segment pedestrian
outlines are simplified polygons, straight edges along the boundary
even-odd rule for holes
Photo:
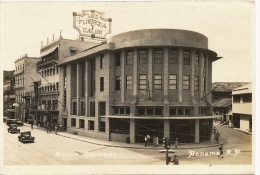
[[[159,139],[157,135],[156,140],[156,147],[158,147],[158,145]]]
[[[147,135],[147,144],[148,146],[150,141],[151,143],[151,139],[150,135]]]
[[[177,139],[176,137],[175,144],[175,148],[177,148],[179,143],[178,137]]]
[[[212,144],[214,144],[215,136],[214,132],[212,132],[211,135],[210,139],[211,139]]]
[[[213,134],[217,133],[216,132],[216,128],[214,126],[213,130]]]
[[[49,132],[51,133],[52,128],[52,124],[50,122],[48,129],[49,127]]]
[[[219,144],[219,139],[220,135],[219,131],[216,131],[215,135],[215,139],[218,144]]]
[[[156,136],[154,134],[153,139],[153,144],[155,148],[156,146]]]
[[[146,135],[144,139],[145,143],[145,148],[147,146],[147,142],[148,142],[147,136]]]
[[[31,123],[31,129],[33,129],[34,121],[32,118]]]
[[[179,165],[179,160],[177,159],[177,155],[174,155],[174,157],[172,161],[173,163],[173,165]]]
[[[58,128],[59,125],[57,123],[55,126],[55,134],[57,134]]]
[[[218,156],[222,158],[224,158],[223,153],[223,144],[221,144],[221,146],[219,148],[219,155]]]

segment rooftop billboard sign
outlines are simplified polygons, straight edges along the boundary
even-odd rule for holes
[[[104,18],[103,16],[104,14],[105,13],[94,10],[82,10],[82,14],[74,12],[73,13],[73,27],[77,30],[78,30],[80,37],[89,37],[94,38],[105,39],[107,35],[111,33],[111,25],[112,19],[110,18]]]

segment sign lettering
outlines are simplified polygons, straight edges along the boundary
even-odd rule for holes
[[[111,33],[111,25],[112,19],[110,18],[104,18],[103,15],[105,13],[93,10],[82,10],[82,14],[81,14],[74,12],[73,13],[73,26],[77,31],[78,29],[79,34],[81,37],[85,37],[98,38],[105,39],[107,35]]]

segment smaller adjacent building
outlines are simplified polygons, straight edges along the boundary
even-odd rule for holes
[[[250,83],[246,85],[232,90],[232,98],[233,104],[232,102],[233,110],[233,125],[235,128],[239,128],[240,130],[248,132],[252,132],[252,83]]]
[[[240,87],[244,85],[248,84],[248,82],[214,82],[212,85],[212,96],[213,114],[217,116],[222,116],[223,121],[227,122],[228,124],[228,121],[232,121],[232,90]]]
[[[24,56],[20,58],[15,61],[15,70],[14,74],[15,80],[15,103],[15,109],[16,111],[15,118],[25,121],[28,121],[28,115],[30,112],[30,107],[32,107],[36,106],[36,101],[34,87],[34,82],[40,80],[40,78],[36,71],[36,66],[37,58],[33,57],[28,57],[26,53],[25,56]]]
[[[12,71],[4,71],[3,74],[3,103],[4,111],[3,109],[4,115],[5,116],[10,118],[14,118],[14,114],[15,110],[13,105],[15,101],[15,96],[14,85],[15,81],[14,76],[14,70]]]

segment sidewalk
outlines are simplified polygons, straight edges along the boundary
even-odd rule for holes
[[[152,143],[151,142],[150,146],[144,147],[144,143],[130,143],[118,142],[102,140],[90,137],[78,135],[74,135],[70,133],[66,132],[58,132],[57,135],[59,136],[68,138],[93,144],[98,145],[110,147],[128,148],[135,149],[154,150],[163,150],[162,144],[159,144],[159,147],[153,147]],[[217,147],[220,145],[218,144],[211,144],[211,141],[205,141],[197,144],[195,143],[187,143],[178,145],[178,148],[174,148],[174,146],[173,144],[171,149],[177,150],[188,149],[197,149],[210,148]],[[34,125],[34,129],[42,130],[42,131],[46,132],[46,130],[45,128]],[[24,123],[25,126],[30,127],[31,127],[30,124]],[[54,131],[50,134],[55,134],[55,131]]]

